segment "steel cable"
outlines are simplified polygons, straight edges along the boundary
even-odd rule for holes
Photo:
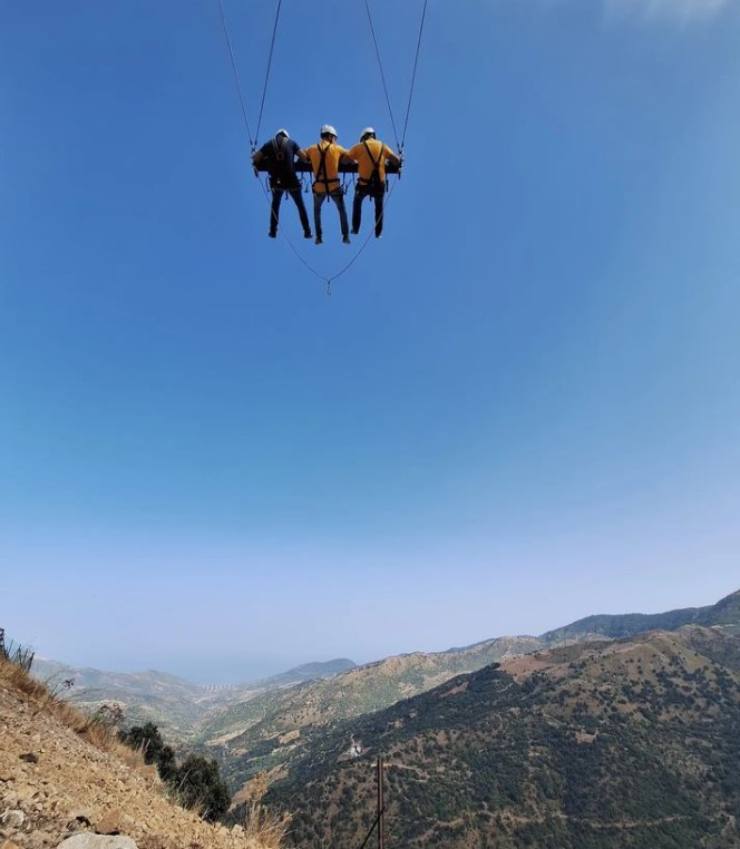
[[[259,138],[259,134],[261,126],[270,75],[274,50],[282,3],[282,0],[278,0],[273,28],[272,36],[265,76],[256,132],[256,138]]]
[[[401,138],[400,150],[402,151],[405,145],[407,131],[414,92],[420,54],[428,4],[428,0],[424,0],[424,3],[420,25],[414,62],[409,96],[405,118],[402,139]]]
[[[397,147],[401,148],[395,120],[392,108],[387,84],[379,47],[372,16],[369,4],[369,0],[364,0],[367,15],[380,73],[384,93]]]

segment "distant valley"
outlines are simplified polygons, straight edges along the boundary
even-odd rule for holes
[[[184,679],[161,672],[119,673],[76,667],[36,656],[33,666],[33,675],[82,708],[94,713],[101,705],[116,703],[124,710],[128,724],[155,723],[173,742],[184,742],[192,739],[202,724],[232,704],[240,704],[268,691],[298,685],[306,681],[334,675],[355,667],[355,663],[347,659],[337,659],[322,663],[309,663],[268,678],[242,684],[212,687],[196,685]]]
[[[576,646],[634,637],[651,630],[673,631],[689,625],[708,628],[729,638],[740,632],[740,593],[735,593],[714,605],[649,615],[590,616],[539,636],[498,637],[469,646],[436,653],[415,652],[359,666],[348,660],[310,664],[261,681],[217,690],[197,686],[171,676],[150,672],[132,676],[87,670],[74,670],[48,662],[39,662],[35,674],[56,679],[73,678],[76,683],[69,696],[89,709],[114,700],[123,706],[129,724],[154,721],[173,742],[216,758],[238,801],[263,795],[274,782],[289,781],[307,757],[319,763],[325,735],[347,734],[354,724],[403,701],[432,691],[457,676],[477,672],[497,662],[507,665],[517,658],[547,651],[576,650]]]

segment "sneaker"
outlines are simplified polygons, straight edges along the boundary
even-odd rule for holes
[[[343,243],[346,244],[350,244],[351,242],[349,235],[345,235],[342,240]]]
[[[309,239],[313,238],[313,235],[311,231],[310,230],[306,230],[305,232],[304,230],[304,237],[305,239]]]
[[[315,244],[318,245],[322,244],[323,242],[322,236],[321,235],[317,235],[315,239]]]
[[[351,230],[351,234],[354,235],[359,235],[359,229],[354,229],[354,228]]]
[[[277,232],[269,232],[268,235],[269,238],[275,239],[277,234],[275,233]]]

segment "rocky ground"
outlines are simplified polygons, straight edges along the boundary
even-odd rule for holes
[[[65,714],[50,709],[49,698],[38,692],[27,692],[17,685],[18,673],[0,660],[0,849],[45,849],[62,845],[66,849],[235,849],[273,849],[260,840],[254,829],[210,825],[167,798],[165,789],[151,767],[146,767],[134,752],[127,759],[124,751],[106,751],[93,745],[65,720]]]

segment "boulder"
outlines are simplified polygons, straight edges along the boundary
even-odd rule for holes
[[[96,825],[95,832],[101,835],[115,835],[119,834],[124,830],[122,826],[122,816],[120,810],[116,809],[107,812]]]
[[[129,837],[121,835],[100,835],[87,832],[76,834],[66,839],[58,845],[57,849],[137,849],[136,843]]]

